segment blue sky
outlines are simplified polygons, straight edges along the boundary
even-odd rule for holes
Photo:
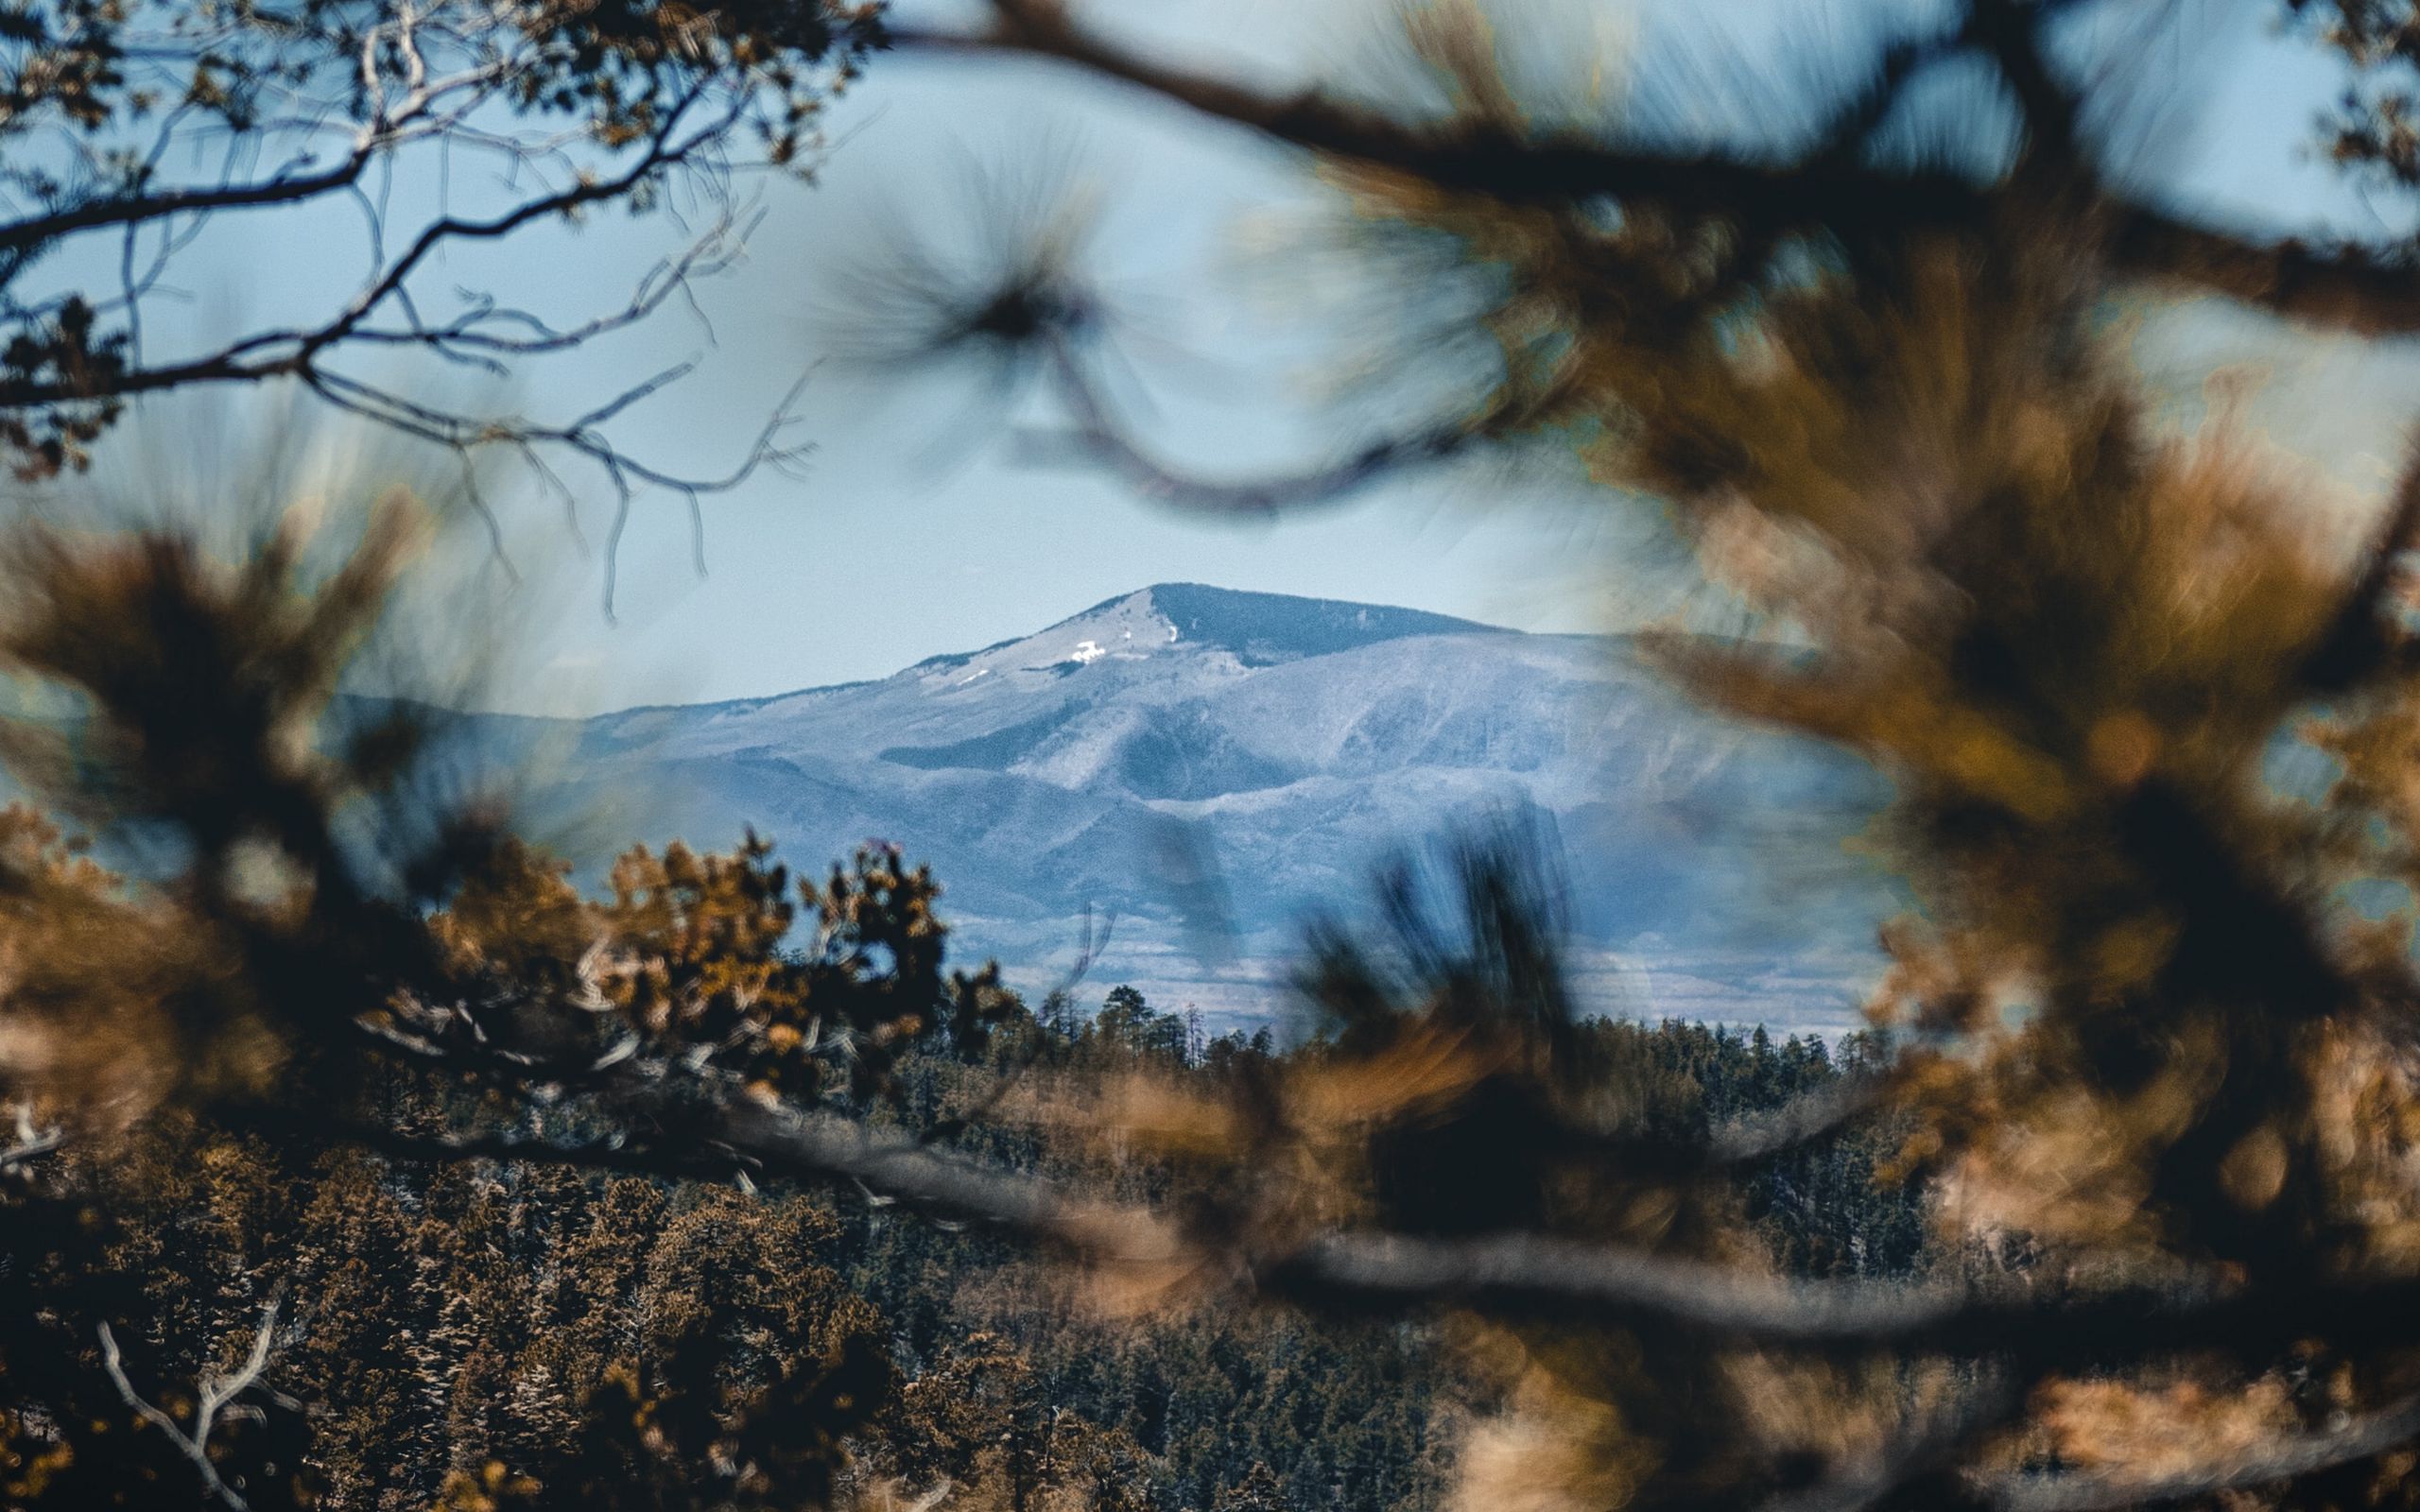
[[[445,595],[443,625],[497,614],[514,627],[484,702],[552,713],[746,696],[882,675],[925,656],[1012,637],[1126,590],[1167,579],[1403,604],[1537,629],[1590,629],[1663,611],[1653,593],[1609,600],[1602,565],[1643,549],[1643,517],[1570,485],[1510,485],[1484,470],[1409,482],[1297,519],[1237,525],[1156,507],[1096,475],[1019,464],[962,385],[882,383],[828,362],[810,379],[802,435],[818,447],[803,481],[769,475],[706,504],[705,577],[693,572],[688,517],[675,499],[643,499],[624,543],[615,624],[599,612],[600,561],[563,524],[559,505],[525,491],[502,494],[521,587],[498,598],[493,572]],[[1316,456],[1340,438],[1313,357],[1368,290],[1310,278],[1294,237],[1320,203],[1292,164],[1251,142],[1041,66],[960,64],[883,58],[832,122],[842,141],[817,187],[775,186],[746,266],[702,291],[712,334],[674,313],[643,334],[525,374],[510,399],[536,412],[573,410],[656,364],[696,357],[696,375],[635,415],[624,438],[653,459],[707,472],[735,453],[788,382],[817,361],[833,274],[865,253],[868,211],[887,204],[946,248],[966,165],[1056,144],[1102,211],[1095,249],[1103,289],[1132,322],[1131,352],[1171,454],[1213,471]],[[2178,123],[2157,163],[2168,191],[2219,213],[2377,232],[2372,212],[2295,152],[2334,79],[2324,64],[2265,37],[2259,4],[2185,0],[2152,43],[2210,84],[2206,107]],[[2248,360],[2272,377],[2262,403],[2272,430],[2359,492],[2395,449],[2415,387],[2407,352],[2306,341],[2258,323],[2191,313],[2153,323],[2143,348],[2154,375],[2189,390],[2212,367]],[[1094,9],[1143,43],[1279,81],[1333,66],[1384,12],[1348,0],[1115,0]],[[344,214],[222,223],[195,251],[190,336],[336,291],[358,265],[358,232]],[[1869,7],[1722,4],[1616,8],[1533,3],[1615,59],[1642,34],[1686,36],[1697,58],[1803,52],[1810,37],[1852,48]],[[443,271],[568,315],[618,302],[635,271],[670,244],[670,227],[613,217],[582,231],[547,231]],[[215,402],[221,423],[273,424],[273,404]],[[591,543],[609,515],[601,489],[582,501]]]

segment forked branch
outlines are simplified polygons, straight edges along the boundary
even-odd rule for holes
[[[205,1376],[198,1384],[195,1413],[190,1427],[180,1423],[174,1416],[142,1397],[126,1374],[117,1342],[107,1321],[96,1326],[104,1367],[123,1400],[145,1421],[161,1431],[197,1470],[210,1498],[232,1512],[251,1512],[249,1503],[237,1488],[226,1483],[208,1449],[224,1409],[259,1381],[271,1354],[281,1300],[274,1296],[265,1306],[248,1355],[235,1370],[224,1376]]]

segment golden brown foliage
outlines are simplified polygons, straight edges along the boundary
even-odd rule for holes
[[[2027,134],[1993,194],[1929,225],[1849,200],[1803,212],[1684,194],[1622,200],[1520,196],[1441,165],[1459,143],[1505,165],[1582,150],[1543,124],[1498,67],[1500,39],[1471,13],[1430,12],[1415,37],[1458,112],[1429,138],[1434,157],[1347,161],[1331,170],[1381,243],[1409,228],[1496,275],[1497,299],[1479,317],[1504,359],[1501,383],[1471,421],[1486,432],[1569,439],[1609,486],[1648,497],[1694,547],[1704,581],[1751,608],[1756,636],[1735,646],[1673,637],[1664,658],[1719,708],[1846,747],[1871,760],[1899,796],[1874,841],[1911,879],[1923,913],[1885,932],[1897,966],[1869,1010],[1907,1052],[1888,1089],[1906,1131],[1898,1173],[1932,1193],[1949,1251],[2031,1256],[2027,1284],[2048,1295],[2122,1285],[2241,1288],[2289,1297],[2307,1288],[2410,1282],[2414,986],[2411,951],[2410,678],[2398,553],[2410,543],[2411,482],[2366,552],[2346,551],[2299,494],[2302,482],[2257,457],[2222,407],[2196,434],[2171,435],[2120,347],[2118,211],[2062,163],[2058,108],[2019,8],[1975,7],[1966,35],[2019,96]],[[1749,1490],[1822,1481],[1861,1503],[1926,1485],[1929,1496],[1988,1494],[1940,1477],[1939,1446],[1983,1430],[2016,1435],[2034,1467],[2086,1465],[2148,1484],[2327,1421],[2326,1413],[2394,1407],[2420,1376],[2420,1352],[2401,1334],[2315,1346],[2344,1384],[2328,1407],[2280,1395],[2272,1354],[2181,1375],[2170,1366],[1990,1358],[1963,1382],[1925,1352],[1799,1359],[1711,1339],[1577,1326],[1568,1317],[1524,1337],[1515,1415],[1468,1462],[1475,1505],[1735,1504]],[[1659,1253],[1735,1263],[1720,1206],[1688,1183],[1651,1182],[1621,1200],[1604,1166],[1540,1179],[1560,1202],[1497,1205],[1469,1184],[1521,1187],[1550,1167],[1530,1143],[1484,1169],[1454,1172],[1495,1226],[1612,1237]],[[1424,1108],[1417,1037],[1389,1044],[1367,1062],[1398,1113],[1439,1131],[1481,1115],[1495,1074],[1473,1046],[1453,1051],[1470,1074]],[[2336,759],[2324,791],[2280,771],[2280,753],[2299,741]],[[1381,1150],[1384,1114],[1346,1125]],[[2383,35],[2392,25],[2349,8],[2345,25]],[[1322,1153],[1322,1172],[1367,1171]]]

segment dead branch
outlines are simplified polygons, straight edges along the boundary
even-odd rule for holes
[[[162,1431],[195,1468],[210,1496],[232,1512],[250,1512],[249,1503],[240,1492],[223,1480],[207,1449],[221,1411],[260,1379],[271,1352],[281,1298],[274,1296],[266,1304],[247,1359],[232,1374],[204,1376],[197,1384],[198,1400],[191,1428],[181,1425],[172,1415],[141,1397],[123,1369],[120,1349],[107,1321],[96,1326],[105,1368],[123,1400],[144,1420]]]
[[[601,1077],[593,1108],[625,1132],[571,1143],[527,1135],[414,1136],[376,1127],[308,1125],[398,1160],[518,1160],[724,1180],[741,1169],[759,1178],[855,1185],[888,1200],[1001,1228],[1111,1263],[1161,1263],[1188,1255],[1271,1295],[1357,1305],[1385,1300],[1524,1307],[1545,1304],[1668,1319],[1719,1337],[1816,1348],[1891,1347],[2070,1366],[2137,1359],[2223,1341],[2248,1353],[2348,1323],[2370,1328],[2407,1306],[2420,1318],[2420,1280],[2362,1281],[2311,1278],[2289,1297],[2216,1280],[2167,1280],[2096,1289],[2035,1284],[2015,1277],[1996,1283],[1792,1280],[1618,1245],[1525,1232],[1458,1240],[1346,1229],[1308,1235],[1272,1250],[1230,1254],[1228,1235],[1190,1232],[1154,1208],[1093,1199],[1057,1182],[977,1162],[831,1114],[803,1111],[751,1095],[728,1077],[626,1059]],[[635,1132],[649,1127],[682,1131],[670,1145]],[[278,1116],[255,1111],[247,1121],[274,1129]]]

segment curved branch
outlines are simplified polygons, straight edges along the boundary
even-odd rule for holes
[[[2206,228],[2142,206],[2122,206],[2115,218],[2107,251],[2117,267],[2150,281],[2167,282],[2224,297],[2297,320],[2372,337],[2420,331],[2420,271],[2404,253],[2352,247],[2316,248],[2296,239],[2266,243]]]
[[[1066,432],[1028,433],[1021,437],[1028,460],[1049,461],[1072,453],[1122,477],[1138,493],[1157,501],[1211,513],[1268,515],[1309,505],[1338,503],[1405,470],[1444,461],[1469,450],[1486,432],[1474,420],[1449,422],[1374,441],[1336,462],[1304,471],[1246,479],[1212,479],[1179,472],[1143,449],[1110,413],[1107,404],[1064,342],[1053,342],[1051,361],[1056,391],[1076,423]]]
[[[495,524],[469,456],[477,449],[502,445],[531,463],[541,484],[568,490],[538,456],[539,447],[569,452],[601,471],[617,498],[616,525],[608,551],[605,613],[613,613],[613,553],[636,489],[657,488],[695,499],[738,487],[764,466],[787,467],[805,451],[782,439],[806,378],[794,385],[733,468],[719,477],[674,473],[626,453],[604,427],[688,370],[685,364],[638,382],[567,422],[549,423],[441,406],[347,374],[330,364],[355,348],[418,350],[449,361],[496,369],[503,358],[563,352],[648,320],[692,283],[735,265],[753,218],[731,204],[683,250],[648,269],[621,308],[575,325],[557,328],[530,313],[470,293],[468,310],[437,324],[424,321],[410,295],[409,281],[434,255],[457,244],[502,240],[532,223],[629,197],[667,172],[703,165],[741,119],[736,101],[704,123],[683,127],[704,91],[697,89],[676,101],[620,171],[535,192],[485,219],[443,214],[424,224],[392,262],[381,258],[353,299],[323,324],[257,331],[200,356],[112,373],[97,393],[73,374],[0,379],[0,414],[209,385],[249,385],[291,377],[334,408],[446,450],[462,459],[471,503]],[[390,306],[398,314],[373,325]]]
[[[2330,1431],[2286,1439],[2229,1455],[2181,1475],[2150,1479],[2094,1473],[1987,1476],[1970,1473],[1968,1483],[2000,1512],[2113,1512],[2140,1505],[2197,1500],[2225,1492],[2290,1481],[2377,1456],[2420,1438],[2420,1397],[2411,1397]]]
[[[2420,1324],[2420,1279],[2362,1283],[2313,1280],[2286,1295],[2197,1281],[2149,1283],[2079,1293],[2014,1280],[1989,1285],[1857,1280],[1801,1280],[1623,1246],[1525,1232],[1449,1238],[1336,1229],[1246,1254],[1227,1235],[1192,1233],[1154,1207],[1088,1198],[1059,1183],[939,1151],[911,1136],[878,1133],[852,1120],[761,1101],[733,1082],[649,1062],[623,1062],[592,1084],[594,1107],[615,1128],[680,1131],[677,1146],[634,1132],[570,1144],[521,1135],[431,1139],[353,1127],[342,1136],[404,1160],[508,1160],[720,1177],[736,1168],[781,1179],[855,1184],[882,1197],[1004,1228],[1113,1263],[1165,1263],[1180,1258],[1223,1266],[1266,1294],[1335,1303],[1433,1301],[1520,1309],[1544,1303],[1672,1320],[1718,1336],[1814,1348],[1893,1346],[2071,1366],[2131,1361],[2222,1340],[2249,1355],[2337,1326],[2380,1329],[2380,1319],[2406,1315]]]
[[[1299,148],[1391,168],[1451,189],[1519,205],[1599,198],[1648,199],[1678,208],[1720,211],[1752,204],[1775,218],[1815,221],[1852,206],[1864,217],[1917,224],[1963,222],[1985,196],[1972,182],[1944,172],[1884,173],[1861,167],[1840,154],[1803,163],[1758,163],[1720,152],[1676,153],[1627,149],[1579,137],[1531,139],[1494,126],[1466,125],[1445,133],[1409,126],[1311,93],[1281,95],[1158,63],[1108,44],[1043,7],[1017,0],[994,0],[1002,23],[984,33],[893,28],[887,35],[890,46],[946,56],[1022,56],[1055,60]]]
[[[1311,94],[1283,96],[1156,62],[1095,38],[1037,0],[994,0],[995,26],[979,33],[893,29],[890,45],[943,55],[1031,57],[1056,60],[1293,146],[1393,169],[1454,190],[1519,205],[1602,198],[1649,201],[1685,212],[1751,215],[1762,222],[1860,228],[1979,224],[2004,190],[1945,172],[1876,168],[1841,152],[1820,150],[1801,163],[1763,163],[1714,152],[1660,152],[1571,138],[1527,138],[1492,127],[1464,127],[1447,134],[1418,129]],[[2350,246],[2323,249],[2294,239],[2270,242],[2193,223],[2151,206],[2097,196],[2106,255],[2118,273],[2228,297],[2299,320],[2371,335],[2420,331],[2420,277],[2404,255]]]
[[[375,147],[353,151],[340,164],[319,174],[87,201],[72,209],[0,224],[0,253],[25,253],[78,232],[114,226],[142,223],[180,215],[286,205],[338,190],[356,181],[376,155]]]

